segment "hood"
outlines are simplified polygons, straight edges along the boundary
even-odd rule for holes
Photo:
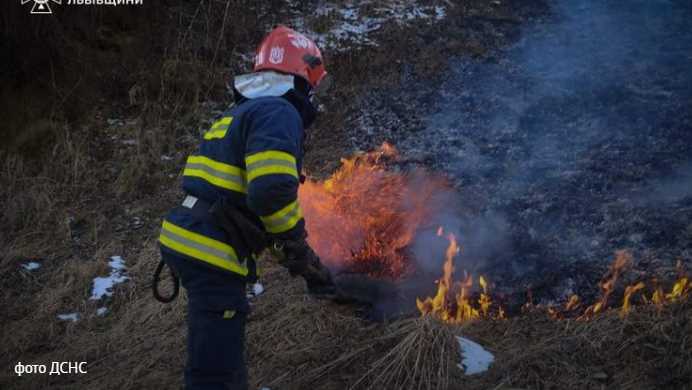
[[[288,75],[271,71],[263,71],[237,76],[234,81],[234,93],[237,105],[245,99],[252,99],[271,96],[284,98],[294,106],[300,115],[303,121],[303,128],[306,129],[310,127],[317,115],[317,111],[310,101],[306,94],[302,92],[307,86],[302,78],[297,78],[293,75]]]
[[[234,84],[235,89],[239,94],[248,99],[252,99],[261,97],[274,96],[279,97],[284,95],[290,90],[294,88],[294,76],[279,73],[271,71],[263,71],[254,73],[246,74],[235,77]]]

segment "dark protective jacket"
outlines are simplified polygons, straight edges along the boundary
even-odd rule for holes
[[[267,233],[277,238],[288,239],[304,236],[304,222],[297,198],[303,151],[304,126],[302,113],[296,100],[283,97],[262,97],[250,100],[241,99],[239,103],[231,108],[204,134],[198,151],[188,157],[183,173],[183,188],[187,194],[196,197],[209,204],[213,204],[222,198],[239,208]],[[254,280],[256,267],[255,260],[237,237],[230,237],[211,217],[207,218],[191,213],[183,207],[177,207],[168,214],[163,223],[160,238],[161,249],[232,273],[248,280]]]

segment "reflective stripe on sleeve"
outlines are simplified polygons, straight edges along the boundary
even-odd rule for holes
[[[246,266],[239,263],[235,249],[229,245],[194,232],[187,230],[172,223],[164,220],[159,240],[161,244],[175,251],[196,259],[200,260],[244,276],[248,275],[248,270]]]
[[[188,157],[186,166],[183,172],[184,176],[198,177],[212,184],[225,189],[245,193],[247,192],[245,181],[245,171],[238,167],[215,161],[209,158],[202,156],[195,156],[193,155]]]
[[[287,174],[297,178],[299,177],[297,168],[296,159],[293,155],[285,152],[273,150],[270,150],[246,156],[245,160],[246,166],[248,183],[256,178],[264,175],[279,174]]]
[[[297,200],[296,200],[280,210],[268,216],[260,217],[260,218],[268,232],[276,234],[285,232],[295,227],[298,222],[303,218],[301,210]]]
[[[233,119],[233,117],[224,117],[219,120],[213,124],[209,131],[204,134],[204,140],[220,139],[225,137],[228,130]]]

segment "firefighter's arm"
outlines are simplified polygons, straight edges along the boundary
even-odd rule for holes
[[[282,264],[288,268],[292,275],[299,275],[305,278],[310,292],[325,296],[331,294],[334,287],[330,273],[321,263],[319,258],[308,244],[304,221],[298,200],[299,175],[297,161],[301,157],[302,123],[298,113],[290,106],[278,105],[254,116],[248,131],[245,160],[247,174],[248,188],[247,200],[249,209],[259,216],[270,238],[284,254]]]
[[[267,233],[274,239],[294,239],[304,235],[304,223],[297,197],[299,182],[298,162],[300,157],[300,145],[302,134],[300,118],[291,106],[280,104],[267,105],[253,113],[247,130],[245,160],[247,179],[247,207],[260,218]]]

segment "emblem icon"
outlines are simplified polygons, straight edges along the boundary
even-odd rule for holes
[[[285,49],[281,47],[276,46],[271,48],[269,59],[269,62],[273,64],[279,64],[283,62]]]
[[[21,0],[21,4],[23,5],[31,1],[33,1],[34,4],[30,12],[32,14],[52,14],[52,10],[50,6],[51,1],[57,4],[62,4],[62,0]]]

